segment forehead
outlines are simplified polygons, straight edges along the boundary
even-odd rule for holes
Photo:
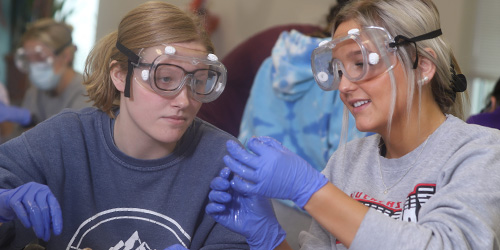
[[[333,35],[333,39],[346,36],[348,35],[348,31],[352,29],[360,29],[361,31],[361,27],[358,22],[357,22],[353,20],[349,20],[344,22],[343,22],[338,26]]]
[[[175,55],[190,57],[202,58],[206,58],[207,53],[205,47],[201,43],[197,42],[191,42],[187,43],[177,43],[169,44],[169,46],[173,46],[176,50]],[[148,60],[153,60],[157,57],[165,53],[165,49],[166,45],[157,45],[159,46],[150,47],[143,50],[140,55],[143,59]]]

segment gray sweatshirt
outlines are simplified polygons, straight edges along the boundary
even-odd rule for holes
[[[377,135],[359,139],[340,147],[332,156],[323,172],[331,182],[353,198],[371,208],[365,216],[359,229],[349,249],[499,249],[500,243],[500,131],[476,125],[470,125],[451,115],[447,115],[447,120],[429,137],[428,141],[401,158],[389,159],[380,156],[378,147],[381,137]],[[301,249],[347,249],[320,225],[314,220],[309,231],[300,233]],[[389,187],[388,193],[383,192]]]

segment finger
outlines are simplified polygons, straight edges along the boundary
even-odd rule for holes
[[[269,146],[274,148],[280,150],[286,149],[283,145],[282,143],[275,139],[271,137],[267,136],[261,136],[256,138],[256,140],[258,140],[262,143]]]
[[[42,189],[37,192],[34,196],[35,205],[36,204],[37,204],[40,210],[41,218],[42,223],[41,226],[43,229],[43,240],[47,242],[50,237],[50,222],[51,224],[50,211],[49,206],[47,201],[48,197],[48,192],[51,192],[47,189]]]
[[[230,202],[232,198],[230,194],[226,192],[216,191],[212,190],[209,194],[209,199],[211,202],[220,203],[228,203]]]
[[[226,167],[224,167],[220,172],[219,176],[225,179],[229,179],[228,178],[231,173],[230,169]]]
[[[223,159],[227,167],[229,167],[231,171],[238,175],[242,178],[252,182],[255,182],[257,179],[255,170],[227,155],[223,157]]]
[[[217,177],[213,179],[210,184],[210,188],[217,191],[226,191],[229,189],[230,185],[229,181],[228,180],[221,177]]]
[[[255,155],[249,152],[245,149],[243,148],[237,143],[233,141],[227,141],[226,146],[227,150],[232,157],[237,160],[247,165],[249,165],[249,167],[256,168],[254,167],[259,165],[254,163],[258,162],[258,157]]]
[[[31,221],[30,223],[29,217],[24,205],[23,206],[22,200],[25,194],[28,190],[28,186],[21,186],[16,189],[9,202],[12,209],[16,215],[17,217],[26,228],[31,228],[32,226]]]
[[[206,211],[207,214],[214,214],[224,212],[226,208],[225,205],[217,203],[209,203],[206,207],[205,211]]]
[[[47,201],[49,205],[50,210],[50,214],[52,226],[52,229],[55,235],[60,235],[62,231],[62,222],[63,222],[62,218],[62,214],[60,206],[57,200],[54,195],[52,193],[47,197]]]
[[[280,151],[283,149],[283,145],[282,147],[279,142],[273,139],[267,139],[263,141],[259,138],[252,138],[252,139],[248,141],[247,146],[250,151],[260,156],[265,155],[277,150]]]
[[[255,186],[255,184],[250,183],[244,180],[240,177],[239,176],[235,176],[232,180],[231,182],[231,186],[234,190],[243,195],[246,196],[253,194],[254,194]]]
[[[33,230],[35,231],[36,236],[43,239],[44,237],[44,232],[43,217],[41,213],[40,209],[37,203],[36,203],[34,195],[36,193],[28,191],[23,198],[22,202],[28,214],[30,222],[31,222]]]

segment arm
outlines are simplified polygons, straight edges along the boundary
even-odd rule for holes
[[[353,240],[361,224],[361,223],[369,208],[362,204],[354,200],[332,184],[333,183],[328,183],[312,195],[310,199],[304,208],[319,224],[333,235],[348,248]]]

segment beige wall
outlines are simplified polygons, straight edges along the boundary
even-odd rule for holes
[[[220,17],[220,24],[212,38],[216,47],[217,54],[222,57],[238,44],[257,32],[278,24],[297,23],[323,24],[325,16],[330,5],[337,1],[331,0],[315,0],[311,1],[301,0],[211,0],[208,4],[210,11]],[[472,43],[471,31],[473,26],[474,14],[474,1],[468,0],[434,0],[441,14],[442,28],[444,34],[450,43],[465,74],[469,73]],[[116,29],[121,18],[130,10],[139,4],[146,1],[140,0],[100,0],[96,38],[98,39]],[[191,1],[187,0],[169,0],[168,2],[185,9]]]

